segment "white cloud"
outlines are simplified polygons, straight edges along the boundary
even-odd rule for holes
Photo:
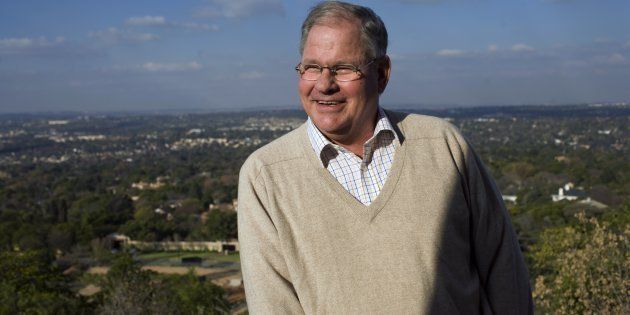
[[[525,44],[519,43],[520,44],[516,44],[511,47],[511,50],[517,52],[532,52],[536,50],[532,47]]]
[[[563,60],[565,61],[561,61],[559,64],[566,68],[571,68],[569,67],[577,68],[581,68],[589,66],[589,64],[587,61],[581,60]]]
[[[229,18],[238,18],[256,15],[284,15],[284,8],[281,0],[213,0],[209,0],[209,5],[199,8],[195,13],[196,16],[201,17],[220,18],[218,17]]]
[[[493,44],[492,44],[488,46],[488,51],[491,52],[495,52],[499,51],[499,47],[497,45]]]
[[[0,39],[0,55],[38,55],[55,54],[65,50],[68,46],[64,37],[57,37],[53,39],[48,39],[44,37],[39,37],[37,38],[8,38]],[[78,54],[81,51],[77,51]]]
[[[595,58],[595,62],[600,64],[611,65],[624,65],[629,62],[628,61],[622,54],[618,53],[612,53],[612,54],[604,56],[599,56]]]
[[[444,49],[437,52],[436,53],[437,56],[446,57],[456,57],[464,55],[465,53],[464,51],[455,49]]]
[[[216,25],[212,25],[200,23],[180,23],[182,24],[177,24],[181,27],[188,29],[208,30],[211,31],[218,31],[220,28]]]
[[[614,43],[615,41],[609,38],[604,37],[600,37],[593,40],[593,42],[597,44],[607,44]]]
[[[114,44],[126,42],[131,43],[145,42],[159,40],[159,38],[157,35],[149,33],[138,33],[127,30],[120,30],[114,27],[112,27],[106,30],[91,32],[89,33],[89,37],[109,44]]]
[[[610,56],[609,55],[608,61],[614,63],[624,63],[626,60],[624,56],[618,53],[615,53]]]
[[[239,76],[239,78],[244,79],[259,79],[264,77],[265,76],[264,73],[263,73],[256,71],[251,71],[249,72],[241,73]]]
[[[195,61],[187,63],[161,63],[149,62],[142,64],[138,69],[149,72],[175,72],[194,71],[201,70],[204,66]]]
[[[218,31],[218,26],[201,23],[197,23],[191,22],[181,23],[174,21],[167,21],[166,17],[160,16],[150,16],[146,16],[136,17],[131,17],[126,20],[125,24],[129,26],[139,26],[158,27],[181,28],[186,29],[201,30]]]
[[[197,71],[202,69],[205,67],[196,61],[180,63],[163,63],[150,61],[141,64],[125,65],[116,65],[112,67],[106,67],[100,68],[101,71],[107,73],[114,72],[135,72],[162,73],[185,72]]]
[[[145,16],[141,17],[131,17],[127,19],[125,23],[128,25],[147,26],[163,26],[167,25],[166,19],[162,16]]]
[[[392,53],[388,53],[388,57],[389,56],[391,60],[397,61],[401,61],[407,59],[407,57],[406,56],[402,54]]]
[[[65,37],[57,37],[51,41],[44,37],[40,37],[38,38],[12,38],[0,39],[0,49],[24,49],[42,47],[49,47],[61,44],[65,42]]]

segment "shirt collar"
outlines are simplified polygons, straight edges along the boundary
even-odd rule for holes
[[[331,147],[335,149],[339,148],[339,146],[335,145],[322,134],[309,117],[307,120],[307,131],[312,147],[314,151],[321,160],[322,156],[322,151],[327,147]],[[394,142],[398,145],[399,143],[397,134],[384,110],[379,106],[377,109],[378,118],[373,135],[366,143],[372,142],[377,136],[383,132],[391,132],[394,137]]]

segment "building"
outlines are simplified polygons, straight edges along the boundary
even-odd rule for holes
[[[518,197],[515,195],[502,195],[503,201],[505,202],[509,202],[514,204],[518,203],[517,202]]]
[[[569,182],[562,187],[558,189],[558,194],[551,195],[553,203],[564,200],[573,201],[580,199],[584,199],[588,197],[586,193],[582,190],[578,188],[575,188],[573,183]]]

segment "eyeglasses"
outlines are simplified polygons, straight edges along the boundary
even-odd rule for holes
[[[321,76],[324,69],[329,69],[335,81],[342,82],[352,81],[360,79],[363,75],[360,69],[361,67],[365,67],[373,63],[378,58],[376,58],[363,65],[356,66],[348,64],[344,64],[332,66],[322,66],[315,64],[298,64],[295,68],[301,79],[309,81],[317,81]]]

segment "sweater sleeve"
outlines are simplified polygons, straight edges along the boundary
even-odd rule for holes
[[[533,307],[531,289],[527,270],[516,235],[510,221],[508,212],[503,203],[502,196],[486,168],[479,157],[464,139],[460,135],[458,141],[462,145],[465,161],[465,183],[471,215],[473,258],[476,263],[484,295],[494,314],[533,314]]]
[[[238,231],[242,272],[248,309],[251,314],[303,314],[302,308],[290,279],[288,270],[283,256],[277,231],[269,211],[266,188],[247,162],[241,170],[239,178],[238,197]]]

